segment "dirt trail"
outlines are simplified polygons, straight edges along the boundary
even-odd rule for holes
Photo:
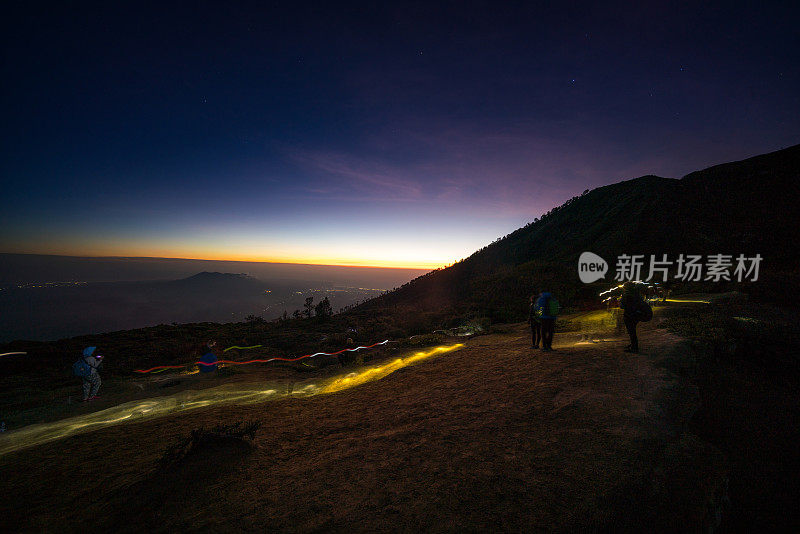
[[[622,529],[641,520],[667,517],[677,525],[708,523],[709,500],[715,495],[719,471],[713,453],[681,433],[695,404],[691,389],[678,374],[692,361],[682,340],[650,325],[642,326],[640,356],[622,353],[623,340],[576,344],[573,336],[556,337],[554,353],[532,350],[525,325],[516,325],[508,333],[472,338],[462,350],[431,358],[395,371],[384,378],[336,393],[246,406],[226,406],[103,429],[0,456],[2,514],[16,529],[74,531],[100,527],[124,531],[192,529],[230,531],[279,529],[285,531],[431,531]],[[253,418],[264,423],[253,451],[218,449],[179,467],[157,472],[157,461],[166,446],[196,427]],[[676,476],[687,487],[670,509],[662,500]]]

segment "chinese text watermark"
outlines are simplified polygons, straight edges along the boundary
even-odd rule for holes
[[[672,279],[688,282],[709,281],[715,282],[736,280],[737,282],[758,280],[760,265],[763,258],[758,253],[754,256],[721,254],[701,255],[681,254],[671,259],[667,254],[657,255],[635,255],[621,254],[617,259],[614,279],[621,282],[642,280],[647,281],[666,282],[672,273]],[[580,255],[578,268],[580,280],[587,284],[605,277],[609,267],[604,259],[592,252],[585,252]]]

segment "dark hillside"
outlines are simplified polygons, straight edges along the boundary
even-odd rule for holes
[[[446,310],[458,314],[486,315],[496,320],[520,320],[525,310],[525,297],[533,290],[550,289],[559,295],[563,306],[580,307],[592,301],[598,287],[606,287],[613,278],[615,258],[622,254],[668,255],[673,260],[680,254],[760,254],[764,258],[758,292],[779,300],[785,293],[785,273],[797,268],[797,248],[789,245],[794,237],[800,197],[800,149],[799,145],[784,150],[692,173],[679,180],[646,176],[595,189],[573,198],[522,228],[489,245],[450,267],[429,273],[412,281],[395,291],[364,304],[359,311],[385,310],[392,314],[405,307],[434,313]],[[608,260],[610,272],[596,287],[581,284],[577,276],[577,260],[582,251],[593,251]],[[753,290],[746,284],[736,284],[739,290]],[[719,284],[717,290],[732,289]]]
[[[682,196],[693,209],[702,213],[701,223],[694,227],[695,233],[689,236],[692,242],[704,239],[708,250],[721,246],[745,253],[760,253],[773,263],[782,267],[797,267],[798,251],[794,241],[798,238],[797,223],[800,212],[800,144],[787,149],[759,156],[742,161],[719,165],[687,175],[680,182],[684,190]]]

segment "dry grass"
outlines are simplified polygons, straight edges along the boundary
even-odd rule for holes
[[[228,406],[102,429],[0,457],[3,518],[16,530],[73,531],[93,529],[174,531],[178,529],[225,531],[511,531],[633,528],[640,521],[663,520],[707,522],[707,501],[719,478],[714,453],[678,439],[693,402],[685,383],[653,362],[656,354],[660,360],[681,361],[690,357],[680,339],[650,326],[643,329],[641,344],[647,353],[639,356],[622,353],[622,340],[577,345],[569,338],[556,339],[554,353],[529,350],[528,332],[522,324],[510,332],[474,338],[464,349],[405,368],[383,379],[335,394],[246,406]],[[263,424],[253,450],[219,445],[176,467],[159,471],[158,460],[166,446],[200,426],[210,427],[234,420],[255,420]],[[647,500],[654,495],[664,496],[650,484],[665,458],[680,458],[669,465],[692,480],[681,501],[695,504],[679,510]]]

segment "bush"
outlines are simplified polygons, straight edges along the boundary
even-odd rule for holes
[[[747,365],[753,365],[772,373],[782,380],[800,376],[800,360],[797,356],[800,345],[800,316],[796,310],[783,309],[768,305],[740,302],[721,305],[716,303],[693,309],[672,311],[662,323],[667,329],[691,340],[700,353],[712,360],[728,360]]]

